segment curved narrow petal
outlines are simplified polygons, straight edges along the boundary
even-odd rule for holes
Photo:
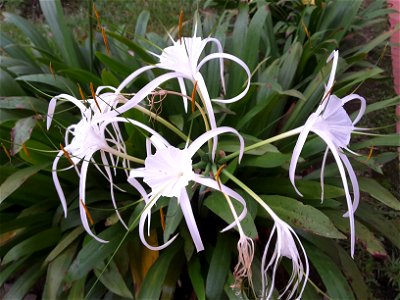
[[[118,87],[115,91],[115,93],[119,93],[128,85],[137,77],[143,73],[149,70],[156,68],[157,67],[152,65],[150,66],[145,66],[140,68],[136,70],[123,80],[123,81]]]
[[[156,137],[161,140],[164,144],[169,145],[169,144],[161,135],[151,128],[144,124],[138,121],[132,119],[120,117],[109,117],[101,123],[99,130],[99,132],[104,132],[106,126],[111,123],[118,122],[130,123],[131,124],[141,128],[145,130],[154,136],[158,136]]]
[[[111,198],[114,209],[115,212],[118,218],[121,223],[126,229],[127,230],[129,230],[128,227],[122,218],[120,214],[116,203],[114,191],[114,185],[112,177],[111,169],[110,169],[108,161],[104,151],[100,151],[101,158],[108,178],[108,180],[110,183],[110,190]]]
[[[310,116],[306,122],[303,128],[303,129],[299,135],[298,139],[294,148],[289,168],[289,178],[296,192],[301,196],[303,196],[297,188],[295,184],[295,172],[298,160],[300,156],[301,151],[306,141],[308,135],[318,116],[318,115],[314,113],[310,115]]]
[[[76,105],[80,110],[82,114],[86,109],[86,107],[82,104],[83,103],[74,97],[66,94],[61,94],[59,95],[54,97],[50,100],[48,108],[47,117],[47,130],[49,129],[53,118],[57,100],[62,99],[64,99]]]
[[[226,94],[226,88],[224,76],[224,65],[223,58],[220,58],[220,75],[221,83],[224,95]],[[203,40],[204,45],[205,45],[210,42],[214,43],[217,47],[219,53],[223,53],[223,49],[221,44],[219,40],[215,38],[208,37]]]
[[[331,93],[333,87],[336,71],[338,62],[339,52],[338,50],[334,50],[330,55],[327,60],[327,63],[333,59],[332,66],[330,74],[327,85],[326,85],[324,94],[323,99],[327,99],[329,94]]]
[[[158,197],[155,198],[150,200],[146,205],[143,211],[142,212],[139,222],[139,235],[142,242],[146,247],[152,250],[157,251],[161,250],[167,247],[177,238],[178,234],[173,237],[168,241],[162,245],[160,246],[152,246],[148,244],[145,238],[144,231],[146,220],[151,213],[151,210],[154,205],[158,199]]]
[[[323,203],[324,197],[324,174],[326,162],[327,156],[329,151],[329,147],[327,147],[324,153],[324,154],[321,167],[320,177],[321,195],[321,204]]]
[[[360,192],[357,177],[351,164],[349,160],[345,154],[339,152],[339,155],[343,162],[347,170],[352,185],[353,193],[353,211],[357,211],[356,210],[359,204],[360,198]],[[347,217],[349,216],[349,212],[347,212],[342,216]]]
[[[66,219],[67,215],[67,203],[60,183],[58,178],[57,171],[58,162],[60,158],[63,154],[63,151],[59,151],[59,152],[53,162],[52,169],[52,176],[55,187],[57,192],[60,199],[61,204],[64,212],[64,216]]]
[[[89,163],[91,158],[93,154],[93,152],[89,152],[85,157],[82,164],[81,169],[79,189],[79,198],[80,215],[82,224],[86,232],[91,236],[98,241],[102,243],[108,243],[108,241],[106,241],[96,236],[91,230],[88,221],[85,208],[84,208],[83,204],[85,204],[85,196],[86,180]]]
[[[241,66],[245,71],[248,77],[247,83],[245,88],[241,93],[234,97],[229,99],[212,99],[212,101],[223,103],[232,103],[241,99],[245,96],[249,89],[250,85],[251,74],[249,69],[248,67],[242,60],[235,56],[225,53],[214,53],[207,55],[199,64],[197,68],[198,72],[202,66],[208,61],[214,59],[218,59],[222,58],[231,60],[235,62]]]
[[[186,86],[185,85],[184,81],[182,77],[178,77],[177,79],[179,84],[180,89],[182,94],[187,96]],[[182,97],[184,105],[184,109],[187,114],[187,108],[188,106],[187,101],[188,101],[187,97],[183,96]]]
[[[230,127],[219,127],[214,129],[213,129],[204,133],[197,138],[192,142],[188,148],[188,150],[190,157],[194,156],[194,155],[199,149],[202,145],[215,136],[225,133],[233,133],[237,135],[239,139],[240,144],[240,148],[239,163],[243,155],[244,147],[244,141],[241,135],[234,129]],[[215,148],[213,151],[213,160],[215,156]]]
[[[193,241],[195,245],[197,252],[204,250],[204,246],[201,239],[200,235],[193,213],[189,198],[185,189],[182,189],[181,192],[180,196],[179,201],[178,201],[184,217],[190,233]]]
[[[215,117],[214,112],[209,94],[206,85],[202,76],[200,72],[197,72],[194,76],[195,81],[196,79],[197,85],[197,90],[201,97],[206,108],[211,129],[213,129],[217,128],[216,120]],[[215,135],[213,138],[213,149],[212,154],[214,160],[214,157],[218,141],[218,139]]]
[[[344,167],[340,155],[339,157],[339,152],[335,145],[332,142],[325,132],[317,130],[313,131],[320,136],[325,142],[329,148],[333,155],[337,164],[342,181],[348,207],[348,211],[350,226],[350,233],[351,237],[350,241],[351,245],[351,256],[354,257],[355,247],[355,230],[354,211],[352,201],[349,190],[348,184]]]
[[[127,111],[135,106],[139,103],[145,98],[153,91],[162,84],[167,81],[174,78],[181,77],[182,74],[175,72],[169,72],[158,77],[154,79],[147,84],[142,88],[129,100],[124,104],[120,106],[114,110],[105,114],[101,117],[100,117],[98,121],[102,121],[111,117],[114,117]]]
[[[201,177],[201,176],[196,174],[194,180],[196,182],[202,185],[204,185],[210,187],[214,189],[222,192],[238,201],[243,207],[242,211],[238,217],[239,222],[243,220],[247,213],[247,208],[245,200],[236,192],[228,187],[222,184],[220,185],[214,180],[210,178]],[[224,232],[236,226],[236,221],[235,221],[229,225],[222,230],[222,232]]]
[[[357,124],[364,114],[366,109],[366,99],[357,94],[351,94],[341,99],[343,105],[348,102],[356,99],[360,100],[360,109],[356,117],[353,122],[353,125]]]

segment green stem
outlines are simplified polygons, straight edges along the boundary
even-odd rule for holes
[[[247,152],[263,146],[288,137],[298,134],[302,131],[303,127],[303,126],[296,128],[278,135],[272,137],[256,143],[252,145],[248,146],[244,148],[244,152]],[[220,160],[219,162],[223,163],[228,161],[239,156],[240,152],[241,151],[237,151],[221,159]]]
[[[279,219],[279,218],[275,213],[259,196],[235,176],[225,169],[221,170],[225,176],[226,176],[241,188],[253,198],[259,205],[263,207],[274,220]]]
[[[180,137],[185,141],[189,138],[182,132],[172,124],[163,118],[145,108],[139,105],[138,105],[134,107],[134,108],[154,119],[158,122],[162,124],[166,127],[172,131]]]
[[[144,164],[144,160],[137,158],[121,152],[111,147],[107,146],[101,149],[115,155],[128,160],[134,162],[141,164]]]

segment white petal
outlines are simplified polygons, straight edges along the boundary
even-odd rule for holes
[[[96,236],[91,230],[88,221],[85,209],[84,210],[83,204],[85,204],[85,197],[86,177],[90,159],[93,154],[94,153],[89,153],[85,156],[81,169],[81,174],[79,188],[79,198],[80,215],[82,224],[87,233],[91,236],[98,241],[102,243],[108,243],[108,241],[106,241]]]
[[[354,257],[355,247],[355,230],[354,211],[352,203],[348,185],[345,170],[337,149],[325,132],[319,131],[313,131],[317,134],[323,139],[329,148],[333,155],[337,164],[342,181],[348,207],[349,220],[350,224],[351,244],[351,256]]]
[[[297,188],[295,184],[295,172],[298,160],[300,156],[301,151],[304,145],[308,135],[312,127],[316,121],[318,116],[316,113],[314,113],[310,115],[310,116],[303,127],[303,128],[299,136],[293,151],[292,157],[290,162],[289,171],[289,178],[296,192],[301,196],[303,196]]]
[[[151,213],[151,210],[154,205],[158,199],[158,197],[155,197],[148,202],[142,212],[139,222],[139,235],[142,242],[146,247],[152,250],[157,251],[161,250],[167,247],[177,238],[178,234],[173,237],[168,241],[162,245],[160,246],[152,246],[149,244],[147,242],[144,235],[144,228],[146,221],[146,220]]]
[[[182,94],[187,96],[186,86],[185,85],[184,81],[182,77],[179,77],[177,78],[180,88]],[[186,113],[187,111],[187,105],[188,107],[187,101],[188,101],[187,97],[183,96],[182,97],[184,105],[184,109]]]
[[[349,160],[345,154],[341,153],[338,154],[341,158],[346,168],[349,175],[349,177],[351,181],[353,192],[353,211],[357,211],[356,210],[359,204],[360,196],[359,186],[356,174],[355,173]],[[344,213],[344,217],[348,217],[349,216],[349,212]]]
[[[347,96],[346,96],[340,100],[343,102],[343,105],[348,102],[356,99],[360,100],[360,109],[356,117],[353,122],[353,125],[357,124],[364,114],[366,109],[366,100],[362,97],[356,94],[351,94]]]
[[[171,73],[164,74],[154,79],[147,84],[142,88],[129,100],[124,104],[113,111],[103,115],[99,120],[100,121],[110,118],[110,117],[114,117],[127,111],[135,106],[139,103],[145,98],[153,91],[162,84],[170,79],[179,77],[182,74],[175,72],[169,72]]]
[[[332,89],[334,82],[336,70],[337,69],[338,59],[339,54],[338,50],[334,50],[330,55],[327,60],[327,62],[328,62],[333,59],[331,71],[328,81],[328,82],[326,86],[325,91],[323,98],[323,99],[327,98],[327,96],[332,90]]]
[[[178,201],[184,217],[190,233],[193,241],[195,245],[197,252],[204,250],[204,246],[201,239],[200,235],[193,213],[189,198],[185,189],[182,189]]]
[[[230,127],[219,127],[214,129],[213,129],[204,133],[201,135],[195,140],[194,140],[188,148],[189,154],[191,158],[199,149],[202,145],[215,136],[219,135],[223,133],[233,133],[237,135],[239,139],[240,144],[240,148],[239,163],[243,155],[244,147],[244,141],[241,135],[234,129]],[[213,160],[215,155],[215,151],[214,149],[213,156]]]
[[[320,177],[321,195],[321,204],[323,203],[324,197],[324,174],[326,162],[328,151],[329,153],[329,147],[327,147],[324,153],[324,154],[321,167]]]
[[[137,77],[141,74],[156,67],[157,66],[145,66],[138,69],[132,73],[127,77],[122,82],[115,91],[115,93],[119,93],[128,85]]]
[[[234,97],[229,99],[212,99],[212,101],[223,103],[232,103],[241,99],[245,96],[249,89],[250,85],[251,74],[249,69],[248,67],[242,60],[235,56],[225,53],[212,53],[214,54],[207,55],[199,64],[197,68],[197,70],[201,70],[199,69],[208,61],[214,59],[218,59],[222,58],[231,60],[235,62],[241,66],[245,71],[248,77],[247,84],[245,88],[241,93]]]
[[[62,99],[64,99],[75,104],[80,110],[82,114],[86,109],[86,107],[82,104],[83,103],[72,96],[65,94],[61,94],[59,95],[54,97],[50,100],[48,108],[47,119],[47,130],[48,130],[51,124],[54,113],[57,100]]]
[[[220,76],[223,93],[226,94],[226,89],[224,75],[224,64],[222,56],[220,59]],[[210,42],[214,42],[217,47],[219,53],[223,53],[223,49],[221,44],[219,40],[218,39],[209,37],[209,38],[204,39],[203,42],[206,44]]]
[[[110,191],[112,203],[116,214],[119,220],[124,227],[128,230],[129,230],[128,227],[122,218],[120,214],[116,203],[114,191],[113,186],[114,186],[111,172],[108,161],[107,159],[104,151],[100,151],[100,153],[103,165],[105,170],[107,174],[108,180],[110,183]]]
[[[52,175],[54,184],[57,192],[60,199],[61,203],[64,213],[65,219],[67,216],[67,203],[61,186],[57,175],[57,170],[58,162],[60,158],[63,154],[63,151],[60,151],[57,155],[53,162],[52,169]]]

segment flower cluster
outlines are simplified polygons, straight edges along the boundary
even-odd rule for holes
[[[47,127],[49,128],[53,118],[57,100],[70,101],[80,110],[81,118],[77,123],[68,127],[65,134],[65,141],[53,163],[53,179],[66,217],[67,215],[67,202],[58,178],[58,172],[74,168],[79,177],[79,203],[81,220],[84,228],[89,234],[100,242],[106,243],[91,231],[86,204],[85,195],[87,172],[91,162],[110,184],[110,193],[115,212],[123,225],[128,229],[119,212],[114,193],[114,188],[121,189],[113,183],[117,165],[121,165],[125,172],[128,181],[142,197],[145,205],[139,220],[139,235],[143,244],[150,249],[159,250],[169,246],[176,238],[177,234],[161,245],[150,245],[145,238],[150,232],[152,210],[160,198],[176,198],[197,252],[205,249],[192,207],[191,196],[197,187],[204,187],[221,192],[229,205],[234,221],[221,231],[226,231],[236,227],[240,235],[237,246],[238,252],[238,262],[233,272],[236,282],[246,279],[252,288],[252,263],[254,255],[254,241],[244,233],[241,223],[247,213],[246,202],[241,195],[221,181],[218,175],[210,176],[210,170],[194,166],[194,162],[201,155],[208,154],[209,164],[218,169],[215,161],[219,134],[233,134],[238,138],[239,162],[245,151],[243,138],[234,128],[217,125],[213,107],[213,102],[230,103],[241,100],[249,90],[251,78],[250,70],[244,62],[235,56],[223,52],[221,44],[217,39],[196,37],[196,31],[193,37],[182,38],[163,50],[160,54],[154,54],[159,60],[158,64],[145,66],[133,72],[117,87],[99,87],[92,99],[88,99],[83,102],[69,95],[64,94],[54,97],[50,102],[48,110]],[[365,110],[365,100],[357,95],[350,95],[340,99],[331,93],[338,60],[338,51],[334,51],[327,61],[333,60],[332,69],[321,104],[298,131],[300,135],[294,149],[289,171],[289,177],[297,193],[301,194],[295,185],[295,171],[301,150],[310,131],[315,133],[323,139],[327,145],[321,172],[321,184],[323,192],[323,172],[328,151],[332,152],[339,169],[347,200],[351,231],[351,253],[354,254],[354,212],[359,202],[359,193],[357,179],[348,159],[341,149],[348,150],[350,136]],[[122,116],[126,112],[137,107],[143,110],[142,101],[160,89],[162,84],[171,79],[177,79],[181,91],[175,92],[182,97],[184,109],[188,111],[188,100],[195,104],[194,95],[198,94],[205,109],[201,111],[205,124],[206,131],[192,141],[187,137],[183,147],[173,145],[152,128],[136,120]],[[276,215],[265,202],[258,202],[270,216],[274,223],[262,257],[261,271],[262,291],[255,291],[257,296],[269,299],[273,293],[277,267],[284,256],[292,261],[292,274],[281,296],[300,298],[304,290],[309,271],[307,256],[298,236],[290,226]],[[211,99],[201,69],[208,61],[219,59],[220,77],[223,95],[225,93],[224,60],[229,60],[243,68],[248,78],[241,93],[230,99]],[[148,134],[146,141],[147,156],[143,160],[129,155],[119,126],[120,123],[139,128]],[[158,69],[166,71],[129,96],[123,92],[140,74]],[[361,100],[361,109],[353,121],[343,108],[344,104],[355,99]],[[63,155],[70,160],[71,166],[64,169],[58,169],[58,162]],[[218,51],[204,56],[204,49],[208,43],[214,43]],[[351,200],[345,169],[349,175],[354,195]],[[241,211],[237,213],[231,199],[240,204]],[[191,98],[187,91],[187,85],[195,86]],[[94,155],[98,151],[100,155],[101,163],[94,161]],[[208,142],[208,153],[201,147]],[[141,163],[141,167],[133,166]]]

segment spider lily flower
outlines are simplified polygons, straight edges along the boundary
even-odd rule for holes
[[[144,232],[144,227],[147,220],[148,232],[150,228],[151,209],[160,197],[176,197],[181,209],[193,241],[198,252],[204,250],[204,248],[191,206],[189,197],[186,188],[191,181],[220,191],[238,201],[243,205],[243,209],[237,220],[242,220],[247,213],[246,204],[243,198],[237,193],[228,187],[211,178],[207,178],[195,173],[192,166],[192,158],[204,143],[214,137],[223,133],[231,133],[235,134],[239,137],[240,145],[240,160],[243,154],[244,141],[237,131],[229,127],[220,127],[206,132],[201,135],[188,146],[183,149],[180,149],[170,145],[163,137],[151,130],[145,129],[152,133],[152,137],[148,140],[147,151],[147,155],[144,168],[136,168],[131,170],[128,182],[138,190],[142,195],[146,203],[146,205],[139,222],[139,235],[144,245],[150,249],[155,250],[159,250],[163,249],[172,243],[178,235],[176,235],[161,246],[152,246],[147,243]],[[143,178],[143,182],[151,188],[151,192],[147,194],[142,186],[136,178]],[[222,230],[223,232],[234,227],[237,223],[233,222]],[[154,145],[155,151],[153,155],[151,149]],[[119,118],[120,121],[126,122],[125,119]]]
[[[173,45],[165,48],[160,55],[154,54],[159,60],[158,64],[142,67],[135,71],[124,80],[117,89],[116,92],[120,92],[141,74],[152,69],[157,68],[167,70],[168,72],[155,78],[146,85],[140,90],[125,104],[119,107],[114,116],[125,112],[136,105],[149,95],[154,90],[166,81],[177,78],[183,98],[185,111],[187,111],[187,93],[184,80],[188,80],[194,84],[197,84],[197,91],[200,95],[205,105],[212,130],[216,128],[216,122],[212,105],[212,101],[222,103],[231,103],[239,100],[245,96],[250,86],[250,71],[246,64],[236,56],[222,52],[222,47],[220,43],[217,39],[209,37],[204,39],[196,36],[196,29],[193,37],[185,37],[175,42],[171,37]],[[229,99],[210,99],[203,76],[200,71],[203,65],[209,61],[215,59],[220,59],[220,75],[223,91],[225,94],[224,71],[223,60],[228,59],[240,65],[245,71],[248,77],[245,89],[241,93],[234,97]],[[215,43],[219,52],[208,54],[204,58],[200,59],[205,48],[208,43]]]
[[[292,261],[292,274],[284,290],[280,294],[279,299],[286,295],[286,299],[293,299],[294,295],[297,299],[301,299],[301,297],[306,285],[309,273],[309,265],[306,253],[297,235],[291,227],[271,211],[268,210],[275,223],[272,230],[263,254],[261,266],[262,282],[262,295],[261,299],[271,299],[275,284],[276,271],[279,263],[284,256]],[[274,236],[276,237],[275,246],[271,256],[267,256]],[[302,259],[296,244],[296,240],[300,246],[301,252],[305,260],[305,264],[303,264]],[[268,272],[271,271],[271,283],[268,282]],[[269,261],[267,261],[267,257],[269,257]]]
[[[323,198],[323,176],[328,151],[332,152],[340,173],[345,193],[348,208],[348,212],[344,216],[349,217],[351,236],[351,254],[354,258],[355,244],[355,235],[354,212],[358,205],[360,196],[357,178],[353,169],[347,157],[343,152],[344,149],[354,154],[351,150],[347,148],[351,137],[351,133],[356,129],[355,125],[359,122],[365,111],[366,103],[364,98],[356,94],[348,95],[341,99],[334,95],[329,95],[332,89],[338,58],[338,51],[334,51],[328,59],[328,61],[333,58],[333,64],[330,76],[325,91],[322,103],[318,107],[316,112],[312,113],[305,123],[295,146],[289,168],[289,177],[297,193],[302,196],[295,184],[295,170],[302,149],[304,145],[309,132],[314,132],[323,139],[327,146],[323,159],[321,171],[321,198]],[[359,100],[361,104],[357,115],[352,122],[348,114],[343,107],[346,103],[355,100]],[[352,185],[354,197],[352,202],[346,175],[346,169]]]
[[[87,99],[88,108],[80,101],[70,95],[62,94],[51,99],[48,109],[47,120],[47,130],[50,126],[54,115],[57,100],[65,100],[72,103],[79,108],[81,115],[81,120],[77,123],[67,127],[65,135],[65,146],[57,155],[53,163],[52,170],[53,180],[63,208],[65,217],[67,216],[67,203],[57,175],[59,158],[67,153],[73,165],[63,170],[66,170],[74,167],[80,179],[79,186],[79,195],[80,215],[83,226],[88,233],[97,240],[101,242],[107,242],[93,235],[90,229],[87,217],[85,202],[85,192],[87,172],[90,162],[92,162],[105,178],[109,181],[112,201],[116,213],[122,224],[127,228],[118,211],[114,195],[114,187],[113,178],[110,165],[118,165],[119,157],[115,159],[112,153],[126,153],[126,149],[119,129],[116,124],[112,124],[112,129],[106,128],[101,128],[101,123],[97,121],[101,119],[102,114],[112,110],[122,100],[120,95],[112,93],[104,93],[97,96],[98,99]],[[92,157],[96,151],[100,151],[100,155],[104,171],[99,167]],[[122,164],[124,168],[129,168],[129,161],[123,160]],[[98,94],[105,87],[101,87],[97,90]],[[76,166],[82,161],[80,169]],[[109,152],[109,157],[105,154]]]

